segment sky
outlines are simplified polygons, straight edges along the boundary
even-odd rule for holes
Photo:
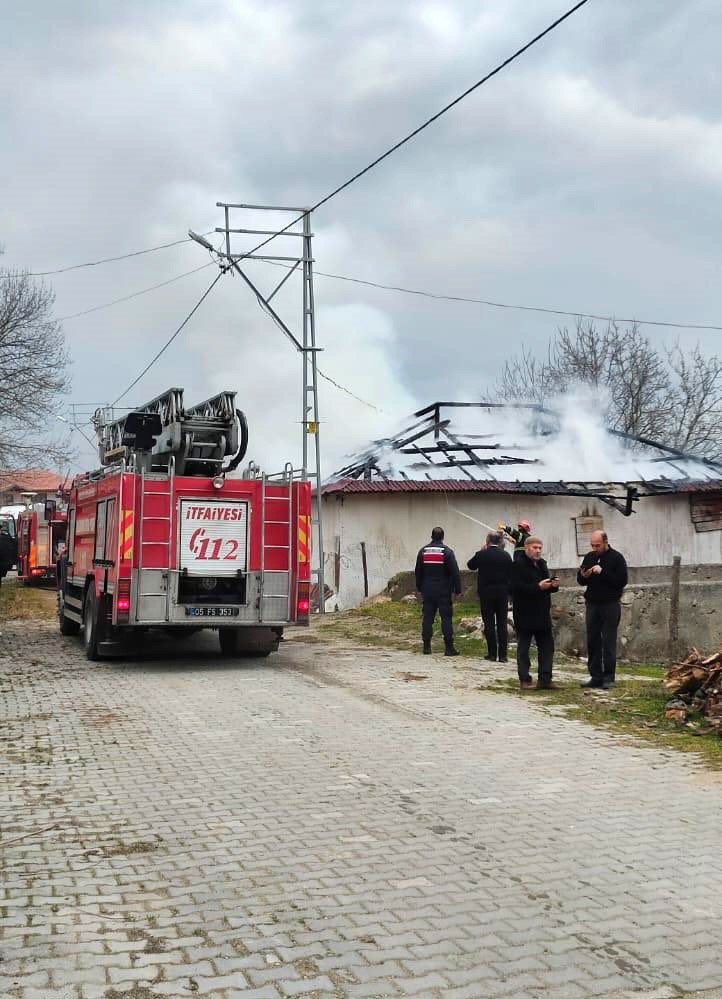
[[[560,0],[480,0],[443,3],[309,0],[155,0],[110,2],[32,0],[5,9],[0,37],[0,81],[7,98],[0,107],[0,242],[4,267],[50,270],[182,239],[190,228],[207,233],[223,223],[217,201],[296,206],[312,205],[490,70],[570,6]],[[713,0],[593,0],[534,48],[313,216],[315,266],[320,271],[450,295],[641,319],[722,325],[718,278],[722,259],[722,126],[718,51],[722,32],[722,7]],[[505,359],[523,348],[542,351],[560,321],[555,316],[410,296],[316,276],[315,291],[320,368],[359,399],[320,381],[321,443],[325,472],[339,466],[342,455],[395,428],[404,415],[435,400],[486,398]],[[249,455],[271,470],[301,458],[301,359],[238,278],[225,275],[178,338],[124,401],[138,405],[172,386],[183,386],[189,404],[223,390],[235,390],[250,423]],[[187,315],[217,272],[213,265],[147,295],[83,316],[66,318],[172,278],[210,261],[202,247],[190,242],[149,254],[51,277],[72,363],[72,387],[60,414],[83,425],[94,408],[119,396]],[[720,352],[722,333],[647,327],[653,341]],[[292,277],[274,302],[294,330],[301,320],[301,283]],[[278,269],[254,261],[247,271],[267,291],[280,279]],[[91,446],[74,430],[77,468],[98,464]],[[277,214],[254,217],[258,228],[274,228]],[[289,253],[289,243],[277,239],[274,252]]]

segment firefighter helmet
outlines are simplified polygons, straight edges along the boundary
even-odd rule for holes
[[[531,532],[531,527],[529,520],[520,520],[518,523],[518,527],[524,531]]]

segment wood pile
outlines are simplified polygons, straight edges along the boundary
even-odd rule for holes
[[[711,656],[705,657],[694,647],[685,659],[668,670],[663,681],[664,689],[674,698],[666,704],[665,717],[681,724],[685,722],[691,713],[697,713],[703,716],[709,726],[706,731],[715,730],[722,735],[722,650]]]

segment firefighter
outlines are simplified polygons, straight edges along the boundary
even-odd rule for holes
[[[7,524],[3,523],[0,526],[0,582],[15,563],[17,552],[16,545],[9,532]]]
[[[523,519],[519,521],[516,529],[501,522],[497,525],[498,530],[504,533],[514,541],[514,561],[517,561],[520,557],[524,555],[526,540],[531,536],[531,526],[529,520]]]
[[[444,533],[442,527],[434,527],[431,534],[431,541],[421,548],[417,556],[415,571],[416,589],[423,595],[422,630],[423,654],[430,654],[433,626],[437,610],[440,616],[446,656],[455,656],[459,654],[454,646],[452,618],[452,597],[461,593],[461,585],[459,568],[453,550],[443,543]]]

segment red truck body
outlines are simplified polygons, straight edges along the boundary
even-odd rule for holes
[[[60,629],[65,635],[81,632],[87,655],[91,659],[125,649],[152,627],[177,634],[201,627],[218,629],[222,653],[267,654],[276,649],[285,625],[309,623],[311,489],[308,481],[295,479],[290,469],[281,475],[239,479],[158,472],[128,471],[123,463],[76,478],[69,495],[67,550],[58,567]]]
[[[56,580],[56,564],[65,542],[67,525],[67,518],[64,512],[56,511],[54,502],[48,510],[41,504],[36,504],[34,509],[29,509],[20,513],[17,522],[17,567],[18,579],[25,584],[31,584]]]

